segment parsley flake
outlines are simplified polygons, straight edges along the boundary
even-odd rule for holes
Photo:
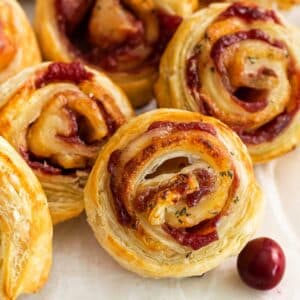
[[[255,64],[257,60],[257,58],[256,57],[248,56],[247,58],[250,63],[251,64]]]
[[[240,200],[238,196],[236,196],[233,201],[235,204],[239,202]]]
[[[231,178],[233,178],[233,172],[230,170],[226,171],[221,171],[220,174],[219,172],[220,176],[224,177],[227,176]]]

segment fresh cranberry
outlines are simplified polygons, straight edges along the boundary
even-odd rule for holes
[[[268,238],[258,238],[249,242],[241,252],[238,257],[237,265],[240,276],[245,283],[250,286],[257,289],[262,290],[266,290],[274,288],[281,280],[283,276],[285,268],[285,256],[283,251],[279,244],[273,240]]]

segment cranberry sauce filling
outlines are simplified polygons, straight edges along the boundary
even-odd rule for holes
[[[177,29],[181,23],[183,19],[180,16],[167,14],[167,13],[162,11],[158,11],[157,14],[158,19],[159,23],[160,32],[158,40],[154,47],[153,53],[151,58],[150,60],[152,64],[157,65],[159,64],[160,58],[161,57],[169,42],[175,33]]]
[[[279,135],[287,128],[291,121],[293,117],[293,114],[285,112],[278,116],[268,123],[256,130],[252,132],[247,132],[242,129],[236,129],[237,132],[243,141],[245,143],[249,145],[257,145],[266,142],[271,141]]]
[[[200,51],[199,52],[198,47],[196,47],[193,55],[187,60],[186,67],[186,82],[189,89],[193,97],[197,102],[199,110],[202,114],[209,115],[211,115],[210,109],[206,103],[200,91],[201,87],[201,82],[199,76],[198,67],[198,63]]]
[[[199,190],[189,194],[185,197],[185,202],[187,203],[188,207],[192,207],[197,205],[203,197],[211,192],[214,186],[215,178],[212,174],[208,172],[204,169],[199,169],[201,170],[197,170],[194,172],[197,178],[197,179],[199,186]]]
[[[250,5],[245,6],[244,4],[240,3],[237,2],[232,5],[225,11],[220,15],[218,19],[220,20],[225,19],[232,17],[237,17],[249,23],[253,22],[254,21],[268,21],[270,20],[278,24],[281,24],[281,21],[273,10],[268,10],[262,9],[255,5],[248,6]]]
[[[261,89],[257,89],[241,86],[243,87],[240,87],[233,93],[235,101],[237,101],[239,105],[243,107],[246,111],[254,113],[262,110],[267,107],[268,103],[267,99],[268,91],[266,90]]]
[[[179,174],[176,178],[165,184],[160,185],[154,188],[146,190],[139,194],[136,198],[134,202],[135,206],[136,209],[141,212],[145,211],[148,207],[152,207],[156,204],[154,203],[155,199],[155,195],[160,192],[163,194],[169,192],[175,192],[179,193],[183,195],[188,192],[188,187],[189,175],[187,174]]]
[[[143,212],[149,208],[153,207],[155,204],[155,196],[159,193],[163,195],[164,193],[171,192],[177,193],[181,195],[181,197],[188,207],[192,207],[197,205],[205,195],[209,194],[212,190],[214,186],[215,179],[213,175],[212,175],[204,169],[200,169],[193,172],[197,179],[199,185],[199,189],[197,191],[191,192],[188,191],[189,187],[189,182],[190,176],[187,174],[178,174],[175,178],[171,179],[168,183],[162,184],[154,188],[150,188],[142,192],[135,198],[134,203],[135,207],[139,212]]]
[[[97,101],[97,99],[95,99],[96,102],[101,113],[103,118],[104,118],[106,125],[108,129],[109,136],[113,135],[118,128],[121,124],[118,124],[118,123],[111,115],[106,109],[101,101]]]
[[[61,168],[50,165],[46,160],[38,158],[35,156],[30,152],[23,149],[19,149],[20,154],[32,169],[38,170],[46,174],[55,175],[61,175],[63,170]]]
[[[45,158],[38,157],[31,152],[27,150],[28,151],[19,149],[19,151],[21,155],[31,168],[35,170],[39,170],[41,172],[45,174],[54,175],[60,175],[71,176],[75,174],[78,169],[65,169],[60,166],[56,165],[49,161],[49,159]],[[63,137],[59,137],[66,142],[75,144],[80,142],[78,137],[67,137],[61,136]],[[81,169],[82,171],[87,170],[91,167],[86,167],[88,168]]]
[[[70,123],[71,129],[71,133],[67,136],[58,135],[56,136],[68,143],[76,144],[80,144],[90,146],[98,146],[107,140],[107,138],[111,136],[118,128],[122,124],[118,124],[118,123],[106,109],[102,102],[98,100],[95,96],[89,97],[96,103],[101,114],[104,120],[107,127],[107,134],[99,141],[89,141],[89,131],[91,130],[86,121],[85,117],[79,114],[75,111],[68,107],[64,107],[68,112]]]
[[[201,85],[199,76],[198,69],[199,52],[197,52],[194,54],[188,59],[186,69],[186,75],[187,85],[191,90],[194,94],[195,90],[197,93],[200,89]]]
[[[206,220],[191,228],[181,229],[174,228],[168,225],[164,225],[164,230],[174,238],[180,244],[185,246],[190,247],[194,250],[198,250],[203,247],[204,247],[213,242],[218,240],[218,235],[216,227],[216,224],[219,219],[219,215],[213,219],[209,220]]]
[[[118,178],[118,167],[120,160],[121,152],[122,154],[121,150],[115,150],[111,155],[108,164],[108,172],[109,172],[111,176],[110,181],[110,188],[114,201],[115,208],[117,216],[117,218],[120,224],[124,225],[128,225],[133,224],[133,219],[128,212],[124,204],[122,197],[122,193],[120,193],[120,185],[118,185],[117,176]]]
[[[55,5],[57,13],[57,20],[60,32],[67,37],[69,41],[70,50],[87,62],[100,67],[107,71],[114,72],[118,72],[118,61],[120,57],[124,61],[132,62],[140,59],[144,61],[132,71],[137,73],[142,66],[157,66],[160,58],[169,41],[182,21],[182,17],[175,15],[171,15],[162,11],[156,11],[156,15],[159,23],[159,36],[156,42],[150,45],[145,39],[145,31],[144,24],[138,20],[135,22],[138,29],[135,33],[127,37],[125,41],[107,48],[103,47],[102,49],[92,42],[88,34],[88,26],[92,11],[96,1],[92,0],[85,1],[79,0],[72,2],[65,0],[56,0]],[[145,59],[138,58],[135,49],[142,45],[153,48],[151,54]],[[133,12],[126,5],[122,3],[123,8],[132,15],[132,18],[138,19]]]
[[[67,143],[74,144],[84,144],[84,137],[79,136],[79,126],[78,117],[76,113],[71,109],[67,107],[64,107],[68,114],[69,124],[70,124],[71,132],[68,136],[62,135],[57,135],[57,137],[58,137]]]
[[[83,81],[92,79],[93,75],[92,73],[86,71],[83,65],[79,62],[65,63],[58,62],[56,63],[51,63],[48,67],[46,72],[42,73],[42,75],[36,79],[35,84],[36,88],[39,88],[53,82],[60,81],[70,81],[76,83],[74,84],[78,84]]]
[[[209,124],[199,122],[179,123],[167,121],[158,121],[151,124],[148,129],[148,132],[152,130],[159,129],[163,130],[165,129],[172,132],[177,131],[184,131],[197,130],[204,131],[210,134],[215,136],[216,132],[213,126]]]

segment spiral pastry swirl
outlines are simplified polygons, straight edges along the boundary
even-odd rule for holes
[[[27,69],[1,86],[0,91],[0,134],[6,138],[24,158],[38,176],[47,195],[53,222],[56,223],[77,215],[84,209],[82,190],[87,177],[99,150],[117,128],[133,115],[132,109],[125,95],[104,75],[87,68],[80,64],[81,63],[46,63]]]
[[[141,106],[153,97],[152,86],[157,77],[157,70],[160,57],[168,42],[180,23],[183,17],[190,14],[197,6],[197,0],[94,0],[38,0],[36,12],[36,29],[44,55],[48,60],[63,61],[70,61],[78,59],[95,68],[106,71],[112,79],[122,87],[129,97],[134,106]],[[39,20],[43,20],[42,24]]]
[[[32,65],[38,64],[41,60],[39,49],[31,26],[24,12],[16,0],[2,0],[0,3],[0,82],[3,82],[23,69]]]
[[[247,145],[254,162],[265,162],[291,150],[300,142],[300,88],[299,31],[292,27],[284,24],[282,19],[273,11],[260,8],[253,4],[235,3],[233,4],[214,4],[184,21],[168,47],[162,59],[160,70],[160,77],[156,86],[156,91],[159,105],[163,107],[173,107],[196,111],[216,117],[233,128]]]
[[[35,292],[41,288],[47,279],[52,259],[52,224],[46,198],[40,184],[32,171],[14,149],[1,136],[0,139],[0,214],[1,241],[0,290],[0,298],[4,300],[13,300],[23,293],[31,293]]]
[[[261,209],[261,194],[254,177],[251,161],[245,147],[235,133],[219,121],[199,114],[185,111],[168,109],[160,109],[136,117],[121,127],[100,152],[85,189],[85,204],[88,220],[100,244],[124,267],[143,276],[156,277],[182,277],[200,275],[216,266],[224,259],[239,252],[255,230]]]

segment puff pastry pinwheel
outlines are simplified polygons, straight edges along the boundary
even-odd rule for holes
[[[25,70],[5,83],[0,88],[0,134],[6,138],[23,157],[35,172],[40,180],[48,198],[49,206],[54,223],[62,221],[76,216],[84,210],[83,197],[83,189],[89,172],[97,155],[98,151],[119,126],[125,122],[134,113],[125,95],[107,76],[88,68],[77,62],[73,63],[45,63]]]
[[[16,0],[1,0],[0,3],[0,82],[3,82],[23,69],[32,65],[40,63],[41,57],[33,31],[29,22],[24,12]]]
[[[85,205],[89,223],[93,229],[97,239],[104,249],[125,268],[144,276],[157,278],[168,277],[183,277],[200,275],[212,269],[227,257],[238,253],[254,232],[259,222],[262,205],[262,195],[254,177],[251,160],[245,146],[234,132],[218,120],[193,112],[171,109],[160,109],[136,117],[120,128],[101,151],[88,180],[84,193]]]
[[[284,9],[289,9],[294,5],[299,4],[300,2],[299,0],[246,0],[243,2],[250,2],[267,7],[272,7],[275,5],[279,7],[277,8]],[[204,7],[205,6],[214,2],[236,2],[238,1],[230,0],[217,1],[209,0],[200,0],[200,8]]]
[[[32,171],[16,151],[11,147],[7,141],[0,137],[0,217],[1,236],[0,297],[3,300],[11,300],[16,299],[21,293],[31,293],[35,292],[41,288],[47,279],[52,260],[52,224],[46,198],[41,186],[36,177]]]
[[[78,59],[95,68],[103,70],[117,83],[123,88],[135,106],[141,106],[153,97],[153,84],[156,79],[159,60],[163,50],[180,23],[183,17],[190,14],[198,5],[197,0],[77,0],[73,1],[65,0],[38,0],[36,11],[36,29],[44,55],[49,60],[69,61]]]
[[[247,145],[254,162],[265,162],[289,151],[295,147],[300,141],[300,35],[297,29],[284,23],[281,17],[271,10],[263,9],[253,4],[233,3],[235,4],[213,4],[209,7],[200,11],[184,21],[170,43],[162,59],[160,67],[160,76],[155,89],[160,107],[173,107],[196,111],[216,117],[233,128]]]

